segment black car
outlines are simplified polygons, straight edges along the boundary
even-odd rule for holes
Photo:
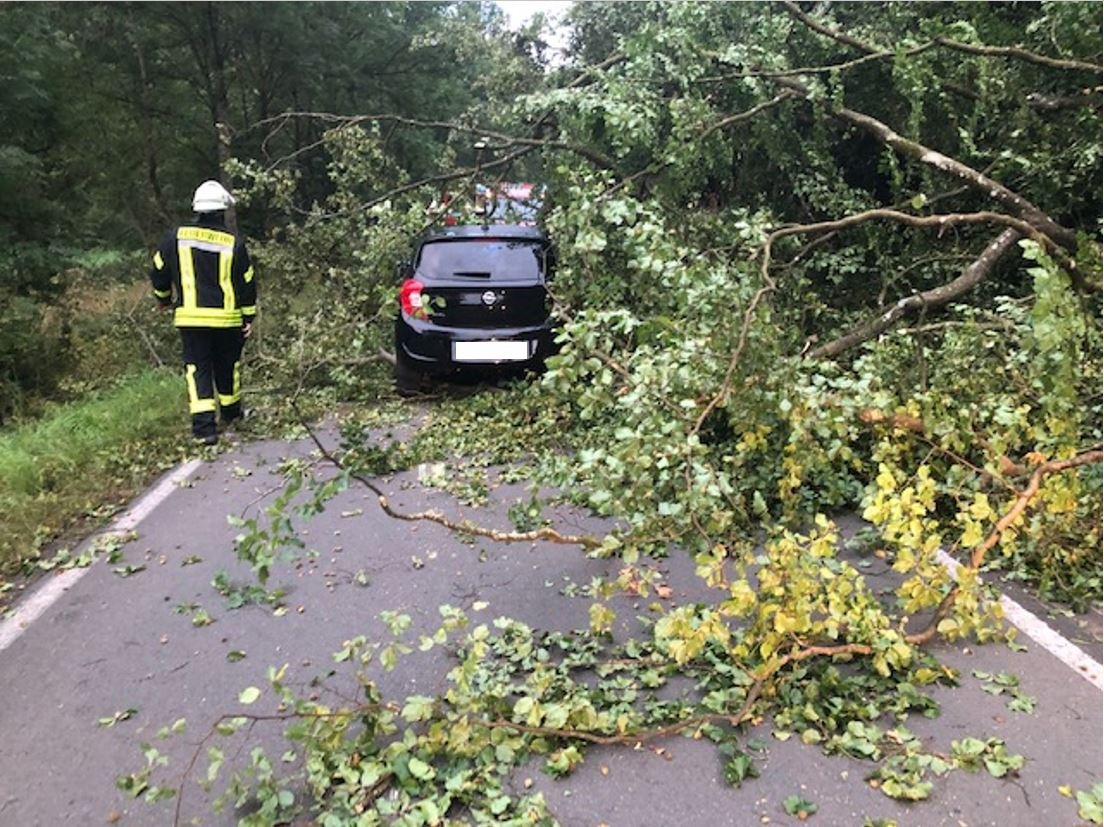
[[[536,227],[513,225],[455,226],[433,231],[418,239],[411,262],[401,266],[403,280],[399,293],[399,310],[395,324],[396,388],[407,394],[422,389],[430,377],[444,378],[458,373],[499,374],[539,369],[553,350],[553,324],[549,315],[549,298],[545,286],[552,270],[552,249],[548,238]]]

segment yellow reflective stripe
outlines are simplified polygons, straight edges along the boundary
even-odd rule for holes
[[[153,294],[158,298],[169,298],[171,295],[171,290],[160,290],[154,289]]]
[[[177,240],[199,241],[204,243],[233,248],[235,241],[233,234],[203,228],[189,227],[180,227],[177,233]]]
[[[256,315],[257,310],[255,305],[253,306],[245,306],[240,308],[241,314],[244,316],[252,316]]]
[[[195,380],[195,375],[197,368],[195,364],[186,364],[186,379],[189,397],[189,412],[193,414],[216,411],[214,398],[200,399],[197,387]]]
[[[239,310],[228,310],[221,308],[190,308],[180,307],[175,310],[174,319],[176,327],[187,326],[225,328],[240,327],[243,318]]]
[[[153,257],[153,261],[156,269],[159,270],[163,269],[164,263],[161,255],[159,251],[156,251]]]
[[[181,286],[181,305],[185,308],[196,308],[197,300],[194,265],[192,249],[178,242],[178,252]]]
[[[238,403],[241,398],[241,360],[234,362],[232,373],[232,386],[230,394],[218,394],[219,404],[224,407]]]
[[[236,309],[236,298],[233,286],[232,277],[232,269],[233,253],[232,249],[219,253],[219,282],[223,295],[223,308],[228,311]]]
[[[254,277],[254,269],[252,265],[245,272],[243,277],[245,282],[248,283],[252,281]]]

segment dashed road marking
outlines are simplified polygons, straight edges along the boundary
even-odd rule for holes
[[[91,567],[80,567],[66,570],[50,577],[39,587],[19,603],[11,615],[0,622],[0,652],[9,647],[25,630],[83,577]],[[194,473],[202,464],[202,460],[194,459],[177,467],[152,489],[141,497],[105,530],[95,537],[108,537],[126,534],[131,531],[160,504],[172,494],[176,487]]]

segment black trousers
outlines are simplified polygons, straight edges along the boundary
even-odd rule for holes
[[[181,337],[193,433],[198,439],[216,436],[216,411],[220,411],[222,422],[227,423],[241,416],[241,385],[240,370],[243,339],[241,330],[237,328],[179,328]]]

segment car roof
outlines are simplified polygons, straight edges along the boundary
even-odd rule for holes
[[[525,226],[514,224],[490,224],[488,225],[460,225],[448,227],[436,228],[425,233],[422,237],[422,241],[429,241],[472,238],[511,238],[541,240],[546,240],[547,236],[539,229],[533,226]]]

